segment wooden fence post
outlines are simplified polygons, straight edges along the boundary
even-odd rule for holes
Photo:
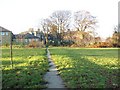
[[[13,63],[12,50],[12,32],[10,32],[10,37],[11,35],[10,40],[10,52],[11,64],[12,70],[13,68]]]

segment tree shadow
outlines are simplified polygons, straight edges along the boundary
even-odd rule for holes
[[[41,66],[38,64],[30,64],[27,66],[18,66],[13,68],[13,69],[11,68],[3,70],[2,71],[2,85],[3,89],[8,88],[39,88],[43,89],[41,88],[46,88],[45,83],[46,85],[46,81],[44,81],[43,76],[47,70],[47,65],[44,64],[44,67],[42,66],[43,64],[41,64]]]
[[[57,55],[65,57],[65,56],[71,58],[68,60],[71,60],[72,64],[70,64],[74,67],[70,68],[68,67],[64,67],[60,69],[59,70],[60,74],[63,79],[67,84],[68,87],[86,88],[84,87],[88,88],[118,88],[119,82],[119,72],[118,68],[112,68],[114,69],[107,68],[101,65],[95,64],[97,63],[92,62],[86,58],[82,57],[83,55],[79,54],[81,53],[74,54],[72,53],[76,53],[74,51],[69,49],[65,49],[63,53],[56,53],[52,52],[51,55]],[[94,57],[98,56],[98,57],[103,55],[95,54],[97,55],[89,54],[91,55],[87,54],[88,57],[89,56],[94,56]],[[61,63],[63,59],[64,60],[63,58],[61,61]],[[86,54],[84,54],[85,55],[86,57]],[[50,51],[52,51],[51,49]],[[79,52],[78,50],[77,52]],[[60,67],[59,65],[58,67]]]
[[[24,89],[23,88],[27,89],[28,88],[32,89],[37,88],[42,88],[40,89],[46,88],[45,83],[46,85],[46,81],[43,80],[43,76],[47,70],[48,66],[47,61],[45,57],[45,53],[38,53],[40,54],[36,53],[40,51],[35,52],[37,51],[33,50],[35,51],[26,51],[22,50],[22,51],[18,49],[18,51],[14,51],[13,54],[13,68],[12,70],[10,60],[2,60],[2,87],[3,89],[16,88],[20,88]],[[30,58],[34,56],[40,56],[39,55],[44,57],[42,59],[41,57],[39,58],[44,60],[31,60],[29,61]],[[3,54],[3,58],[9,58],[8,50],[4,53]],[[32,52],[33,53],[28,53],[28,52]],[[7,57],[6,55],[7,52]],[[15,59],[18,58],[20,59]]]

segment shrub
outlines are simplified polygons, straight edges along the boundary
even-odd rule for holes
[[[112,44],[111,44],[107,42],[101,42],[96,44],[90,45],[87,47],[94,48],[101,48],[112,47]]]
[[[57,40],[50,40],[48,43],[48,45],[56,46],[60,46],[61,44],[61,42],[60,41],[56,39]]]
[[[70,46],[75,43],[71,40],[64,40],[60,43],[64,46]]]
[[[28,47],[35,48],[40,47],[44,47],[44,46],[43,42],[33,41],[32,41],[26,46]]]

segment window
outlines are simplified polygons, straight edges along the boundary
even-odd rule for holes
[[[6,35],[8,35],[8,32],[6,32]]]
[[[5,33],[3,32],[1,32],[1,35],[5,35]]]

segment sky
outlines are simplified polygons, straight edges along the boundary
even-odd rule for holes
[[[40,26],[40,19],[49,17],[52,13],[53,12],[57,10],[69,10],[73,12],[84,10],[89,11],[91,14],[92,15],[97,17],[98,22],[98,26],[96,29],[97,34],[98,32],[98,36],[105,38],[111,36],[114,30],[114,26],[117,25],[118,25],[118,1],[120,0],[0,0],[0,26],[1,26],[7,29],[12,31],[15,34],[17,34],[21,32],[26,31],[30,28],[36,28]]]

